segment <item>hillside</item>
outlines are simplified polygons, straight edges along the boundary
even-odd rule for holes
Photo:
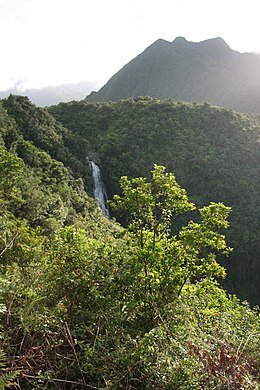
[[[2,215],[12,219],[25,219],[30,227],[35,228],[39,226],[46,232],[50,233],[63,226],[78,224],[86,217],[96,220],[98,211],[92,198],[85,193],[83,180],[79,177],[72,176],[71,171],[61,162],[62,158],[73,165],[73,155],[64,147],[63,138],[66,134],[66,130],[51,117],[47,112],[32,105],[26,97],[11,96],[6,100],[2,100],[0,104],[0,136],[1,158],[1,184],[0,193],[1,197]],[[58,160],[51,157],[54,153]]]
[[[88,147],[82,147],[81,155],[85,154],[100,164],[110,197],[119,191],[118,183],[121,176],[126,175],[131,177],[148,175],[154,163],[165,165],[169,170],[174,171],[180,184],[186,188],[191,200],[200,205],[213,201],[220,201],[232,207],[231,224],[228,234],[229,243],[234,247],[234,251],[230,256],[228,261],[224,263],[228,270],[227,284],[230,291],[236,292],[239,296],[259,305],[260,248],[259,243],[259,230],[260,210],[259,206],[260,186],[259,180],[260,174],[260,126],[258,117],[234,112],[230,110],[205,104],[176,102],[171,100],[163,101],[147,98],[123,100],[117,103],[92,103],[85,101],[59,105],[49,110],[53,116],[77,136],[88,140]]]
[[[251,184],[259,170],[258,157],[259,124],[256,118],[205,105],[192,105],[148,99],[126,100],[116,104],[77,102],[52,107],[50,111],[64,119],[71,129],[66,128],[46,110],[32,105],[27,97],[12,96],[0,102],[0,320],[0,389],[33,389],[84,390],[88,388],[148,390],[169,389],[220,389],[229,388],[251,390],[259,388],[260,356],[260,319],[258,310],[227,294],[218,282],[226,273],[220,262],[231,253],[230,243],[234,234],[244,232],[243,244],[248,251],[251,247],[246,238],[254,240],[253,229],[260,212],[255,203],[258,187]],[[86,155],[100,164],[111,193],[118,191],[110,205],[125,227],[104,217],[94,200],[87,195],[85,188],[92,194],[92,177]],[[154,164],[154,160],[162,161],[167,159],[169,168],[173,162],[182,182],[186,177],[191,199],[172,171],[161,165]],[[233,204],[236,218],[232,218],[229,237],[224,237],[229,225],[231,208],[217,201],[223,197]],[[244,294],[255,291],[251,259],[247,258],[248,275],[251,289],[244,289]],[[194,189],[189,175],[199,173]],[[118,186],[117,177],[122,171],[132,176],[122,178]],[[147,172],[147,177],[131,177],[138,172]],[[247,225],[239,205],[246,209]],[[206,186],[211,176],[214,190]],[[254,273],[259,272],[256,258]],[[221,150],[221,164],[216,173]],[[237,197],[231,201],[230,196],[236,192]],[[247,162],[249,148],[252,158]],[[246,177],[244,172],[250,168],[250,174]],[[206,148],[209,154],[204,162]],[[227,152],[231,160],[228,167]]]
[[[17,95],[28,96],[31,101],[38,106],[42,107],[57,104],[61,102],[67,102],[75,100],[82,100],[86,95],[88,93],[95,88],[96,82],[82,82],[80,83],[76,83],[64,84],[57,86],[50,86],[36,89],[26,89],[22,91],[15,89],[11,89],[3,91],[0,91],[0,99],[7,98],[11,94]]]
[[[121,69],[97,92],[91,93],[87,98],[88,100],[103,101],[116,101],[130,97],[147,96],[163,99],[172,98],[183,101],[193,101],[206,102],[232,108],[239,111],[260,113],[260,65],[259,56],[247,53],[242,54],[231,49],[222,38],[216,38],[196,43],[187,41],[184,37],[178,37],[172,42],[159,39]]]

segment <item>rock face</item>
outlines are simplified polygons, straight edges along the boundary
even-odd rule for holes
[[[260,112],[260,61],[258,55],[247,53],[242,54],[231,49],[223,39],[219,37],[196,43],[187,41],[184,37],[177,37],[174,41],[170,42],[160,39],[155,42],[115,74],[98,92],[90,94],[86,99],[98,101],[116,101],[124,98],[142,96],[149,96],[162,99],[169,98],[185,101],[206,101],[210,103],[229,107],[237,110],[253,112]]]

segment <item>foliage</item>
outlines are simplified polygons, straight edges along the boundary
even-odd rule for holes
[[[122,179],[123,197],[115,197],[114,204],[128,212],[129,228],[125,229],[95,214],[94,219],[86,218],[80,226],[61,226],[51,235],[46,236],[43,229],[30,227],[26,220],[19,220],[6,210],[1,223],[0,313],[1,347],[6,355],[6,374],[11,375],[16,386],[26,390],[53,388],[61,390],[94,388],[107,389],[209,389],[214,388],[257,389],[259,385],[259,337],[260,325],[259,314],[234,297],[229,297],[212,278],[223,274],[223,269],[215,260],[216,252],[230,252],[221,231],[228,226],[227,219],[230,209],[222,204],[213,203],[200,209],[200,222],[189,222],[172,236],[171,223],[177,224],[181,213],[196,214],[195,205],[189,202],[185,191],[178,184],[173,174],[165,172],[165,167],[154,165],[151,181],[141,178],[131,180],[126,177]],[[4,217],[8,218],[8,223],[3,225]]]
[[[126,228],[103,217],[95,202],[86,195],[82,181],[75,178],[62,162],[53,158],[45,149],[44,140],[58,139],[56,146],[66,138],[60,127],[60,134],[44,109],[40,113],[26,100],[12,97],[0,106],[0,254],[0,333],[1,367],[0,384],[28,390],[36,389],[84,389],[88,388],[111,389],[258,389],[260,371],[259,340],[260,328],[259,313],[223,290],[215,279],[224,276],[225,270],[217,261],[231,251],[222,232],[227,228],[230,209],[218,200],[202,207],[202,197],[198,197],[198,208],[189,200],[186,192],[178,183],[175,176],[160,165],[155,165],[149,178],[125,176],[121,179],[122,190],[114,198],[115,215],[121,214]],[[103,135],[107,137],[111,121],[122,108],[135,116],[132,101],[124,101],[118,106],[80,103],[78,116],[85,105],[97,123],[91,130],[89,145],[102,140]],[[152,105],[159,106],[149,99],[141,99],[137,105],[148,116]],[[81,136],[75,133],[73,149],[79,148],[85,164],[84,143],[77,145],[77,140],[84,136],[83,120]],[[133,136],[142,143],[144,133],[139,126]],[[172,103],[158,103],[169,113],[174,108]],[[131,138],[127,131],[121,141],[131,144]],[[116,147],[119,138],[113,135],[116,125],[110,135]],[[251,126],[248,137],[253,139],[257,133]],[[143,155],[144,170],[148,168],[147,155]],[[141,167],[136,163],[128,169],[138,171]],[[258,212],[256,207],[255,215],[249,214],[253,225]],[[102,147],[100,157],[111,141],[108,136],[108,144]],[[39,130],[38,136],[28,134]],[[215,191],[219,182],[215,176]],[[66,150],[65,142],[59,151]],[[58,150],[50,146],[54,155]]]
[[[31,126],[31,132],[37,133],[38,141],[42,136],[36,127],[43,126],[44,111],[37,117],[37,109],[30,110],[33,106],[23,97],[20,102],[19,97],[14,98],[10,97],[8,101],[9,105],[17,103],[16,111],[21,105],[23,109],[16,118],[17,124],[0,105],[0,166],[2,174],[0,180],[0,202],[2,214],[9,212],[16,218],[25,218],[32,227],[40,226],[50,233],[60,226],[79,223],[89,212],[95,214],[95,204],[85,193],[82,178],[75,179],[63,163],[54,159],[45,151],[41,150],[30,141],[26,141],[20,131],[21,127]],[[50,135],[45,134],[51,125],[47,122],[42,129],[44,136],[48,138],[48,142],[53,143]],[[47,119],[52,117],[46,113]],[[24,129],[23,131],[27,137],[28,135]],[[18,116],[23,114],[22,119]],[[26,103],[24,108],[22,104]],[[55,122],[53,118],[51,123]],[[30,111],[33,111],[33,116]],[[31,137],[33,141],[37,142]]]
[[[5,359],[6,357],[3,351],[0,351],[0,389],[3,390],[7,388],[12,388],[16,387],[15,384],[14,380],[15,378],[18,374],[19,373],[14,371],[12,372],[5,372],[6,367],[5,363]]]
[[[230,219],[230,228],[226,235],[234,249],[228,261],[221,260],[228,271],[228,276],[224,284],[230,292],[234,292],[243,299],[247,299],[253,304],[259,304],[259,264],[260,252],[258,228],[258,222],[260,218],[259,198],[260,194],[259,179],[260,174],[259,145],[259,117],[251,115],[236,113],[228,109],[213,107],[206,103],[183,103],[170,100],[160,100],[143,97],[112,102],[94,102],[84,101],[58,105],[49,109],[50,113],[73,133],[76,138],[89,140],[88,156],[98,162],[103,174],[110,199],[115,194],[120,194],[119,180],[121,176],[136,177],[148,177],[154,162],[166,166],[169,171],[174,171],[179,182],[187,191],[191,200],[201,207],[211,201],[218,203],[223,202],[233,209]],[[76,145],[81,148],[80,140]]]
[[[83,139],[76,138],[70,131],[65,128],[50,115],[47,110],[34,106],[27,97],[11,95],[8,98],[1,101],[8,114],[8,119],[14,121],[18,134],[38,148],[44,150],[54,158],[70,166],[74,173],[74,176],[84,178],[86,181],[90,179],[89,176],[85,161],[86,151],[79,152],[77,145],[80,141],[81,147],[86,148],[88,147],[88,141]],[[80,157],[84,161],[80,162]]]
[[[189,222],[187,226],[182,227],[177,234],[172,235],[171,228],[174,220],[180,214],[195,209],[195,204],[189,203],[185,190],[180,187],[172,173],[165,173],[165,167],[155,165],[152,174],[151,182],[147,182],[145,178],[139,178],[130,180],[126,177],[121,178],[122,197],[115,195],[111,206],[118,208],[130,214],[129,229],[132,233],[137,246],[136,253],[136,260],[139,264],[139,273],[143,274],[142,278],[144,282],[139,284],[139,291],[144,286],[144,295],[152,306],[160,307],[167,302],[171,301],[180,295],[183,288],[188,281],[194,281],[205,277],[225,275],[224,269],[216,262],[215,251],[221,251],[227,255],[231,250],[227,246],[223,235],[214,230],[218,228],[226,228],[228,224],[227,219],[230,209],[222,204],[212,204],[199,210],[201,217],[201,223]],[[151,318],[157,315],[153,309]]]

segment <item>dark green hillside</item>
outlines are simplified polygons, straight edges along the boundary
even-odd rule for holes
[[[212,162],[210,175],[215,175],[216,185],[228,174],[226,152],[231,151],[230,163],[236,180],[226,182],[228,199],[237,189],[244,203],[248,202],[244,186],[251,184],[241,167],[241,184],[233,165],[241,164],[237,152],[247,161],[246,149],[251,148],[258,133],[254,119],[207,106],[189,105],[145,99],[111,104],[74,103],[51,108],[70,125],[71,131],[64,128],[48,112],[34,107],[25,97],[11,97],[0,104],[0,389],[47,390],[123,389],[142,390],[175,389],[237,389],[254,390],[259,388],[260,358],[260,322],[258,310],[227,294],[216,280],[225,277],[225,270],[218,262],[232,252],[229,245],[235,231],[243,231],[235,217],[228,242],[224,234],[229,227],[230,206],[212,200],[223,197],[206,186],[208,168],[195,153],[196,147],[202,157],[208,149],[207,163]],[[80,174],[78,167],[86,165],[86,155],[97,160],[106,174],[110,192],[119,191],[109,206],[126,222],[124,227],[104,217],[94,201],[85,193],[82,179],[74,177],[72,173]],[[182,182],[190,180],[198,167],[204,166],[198,188],[190,185],[191,200],[174,175],[162,165],[153,164],[153,159],[176,166]],[[131,175],[138,171],[147,172],[147,177],[121,177],[120,189],[116,179],[122,171]],[[217,179],[215,165],[223,149],[223,163],[218,170],[225,173]],[[255,207],[254,214],[249,214],[251,231],[245,231],[253,241],[252,227],[259,210]],[[252,148],[251,175],[255,175],[255,153]],[[194,171],[190,167],[191,160],[184,163],[193,151]],[[253,200],[258,187],[249,188]],[[223,129],[213,128],[216,121],[223,124]],[[91,185],[90,177],[85,175],[85,184]],[[203,205],[211,192],[215,196]],[[253,283],[249,261],[249,282]],[[229,131],[229,137],[224,138],[224,132]],[[237,216],[245,217],[238,209]]]
[[[87,97],[88,100],[101,101],[116,101],[130,97],[147,96],[160,99],[171,98],[183,101],[201,101],[228,107],[245,112],[260,112],[259,100],[260,96],[260,62],[257,55],[246,53],[242,54],[231,49],[222,38],[216,38],[196,43],[187,41],[184,37],[178,37],[172,42],[159,39],[151,45],[117,72],[98,92],[94,92]]]
[[[111,197],[119,191],[118,183],[120,176],[127,174],[131,177],[142,175],[147,176],[154,162],[164,165],[175,172],[180,184],[186,188],[191,199],[200,205],[204,204],[211,200],[221,201],[232,207],[231,222],[228,239],[234,251],[225,265],[228,269],[228,287],[253,303],[259,303],[260,289],[260,256],[259,233],[260,209],[259,205],[260,189],[260,125],[257,117],[236,113],[230,110],[205,104],[187,103],[179,103],[172,101],[163,101],[145,98],[127,100],[116,103],[93,103],[83,102],[64,104],[50,108],[50,112],[65,126],[78,135],[89,140],[88,155],[99,162]]]
[[[0,187],[2,211],[15,218],[26,220],[31,227],[40,226],[48,232],[54,231],[61,226],[79,223],[87,215],[96,214],[96,205],[85,193],[82,179],[73,177],[71,173],[62,162],[54,159],[48,153],[56,154],[58,159],[62,155],[64,160],[66,153],[69,157],[67,161],[72,162],[71,155],[64,146],[63,142],[62,127],[46,112],[31,105],[27,98],[12,97],[0,102],[0,134],[1,172]]]
[[[73,170],[74,177],[82,178],[87,186],[88,193],[91,193],[91,184],[90,171],[86,165],[85,158],[86,154],[85,152],[88,148],[88,140],[80,138],[65,128],[50,115],[46,109],[40,108],[33,105],[27,97],[10,95],[9,98],[2,100],[2,104],[7,111],[9,117],[15,121],[15,126],[24,139],[29,141],[38,148],[45,151],[57,160],[61,161]]]

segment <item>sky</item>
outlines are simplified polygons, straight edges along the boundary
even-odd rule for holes
[[[260,25],[259,21],[260,7],[260,0],[92,0],[0,0],[0,25],[1,47],[0,76],[0,91],[16,86],[17,89],[32,88],[84,81],[93,81],[98,88],[103,84],[128,62],[159,38],[172,41],[178,36],[184,36],[187,40],[195,42],[221,36],[232,49],[242,52],[260,52]]]

